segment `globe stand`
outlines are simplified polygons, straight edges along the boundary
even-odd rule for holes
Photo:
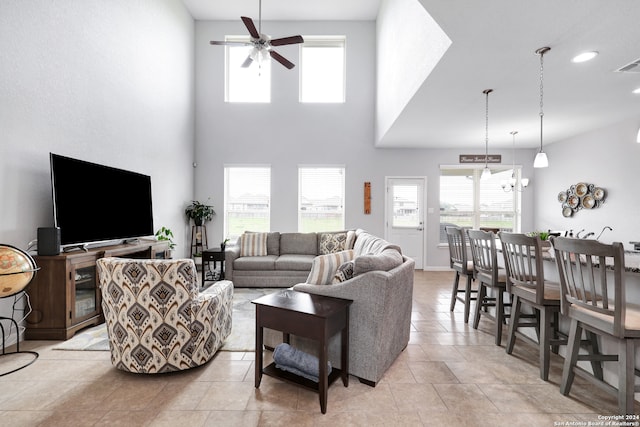
[[[31,311],[31,308],[28,296],[23,290],[21,293],[14,295],[14,301],[12,309],[12,317],[0,316],[0,321],[6,320],[11,322],[9,329],[8,334],[5,333],[5,326],[0,322],[0,327],[2,335],[2,352],[0,355],[0,359],[6,356],[12,356],[18,354],[26,354],[34,356],[30,361],[6,372],[0,373],[0,377],[15,372],[28,366],[35,362],[40,355],[34,351],[20,351],[20,328],[17,321],[15,320],[14,316],[17,311],[23,311],[25,313],[21,321],[25,319]],[[14,326],[16,331],[16,351],[6,352],[6,338],[11,336],[12,332],[11,332]],[[23,298],[28,309],[20,309],[16,308],[16,304]]]
[[[20,370],[34,363],[40,355],[35,351],[20,351],[20,327],[15,317],[17,311],[23,311],[23,317],[18,321],[23,322],[32,310],[28,295],[24,290],[31,281],[39,269],[32,258],[28,253],[9,245],[0,245],[0,299],[14,296],[11,317],[0,316],[0,328],[2,336],[2,351],[0,355],[0,359],[23,354],[33,356],[28,362],[21,364],[17,367],[5,372],[0,373],[0,377]],[[16,351],[7,351],[7,339],[11,336],[14,326],[16,337]],[[5,331],[5,325],[1,321],[9,321],[9,332]],[[19,301],[23,301],[23,308],[16,308]]]

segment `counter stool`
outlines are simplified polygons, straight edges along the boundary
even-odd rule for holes
[[[502,330],[503,324],[510,315],[505,313],[505,306],[510,306],[511,304],[504,304],[504,294],[506,291],[506,273],[505,269],[499,268],[497,262],[497,253],[495,241],[495,235],[493,232],[478,230],[468,230],[469,244],[471,250],[475,272],[475,277],[478,282],[478,290],[473,328],[477,330],[483,309],[485,311],[484,315],[495,321],[495,344],[501,346]],[[495,307],[495,316],[486,311],[487,307]],[[495,296],[487,296],[487,287],[492,290]]]
[[[531,237],[523,234],[500,232],[499,236],[501,241],[507,277],[506,289],[513,296],[508,338],[506,350],[508,354],[512,353],[516,340],[516,336],[539,347],[540,377],[547,382],[549,376],[550,354],[551,348],[556,354],[560,345],[565,345],[567,341],[559,338],[558,325],[558,320],[560,309],[560,291],[559,284],[544,280],[541,241],[539,237]],[[538,336],[538,343],[519,332],[519,327],[534,327]],[[521,310],[523,303],[535,310],[536,316],[523,316]],[[520,321],[524,318],[531,318],[531,320]]]
[[[472,281],[474,277],[474,268],[473,261],[468,260],[465,238],[462,228],[456,227],[448,226],[445,228],[448,240],[450,256],[450,266],[456,273],[454,280],[451,299],[450,311],[453,311],[457,300],[464,304],[464,322],[468,323],[471,301],[475,301],[477,297],[472,297],[472,294],[477,296],[477,290],[472,289]],[[461,274],[466,276],[466,285],[464,289],[459,289],[459,282]],[[463,297],[459,296],[463,293]]]
[[[576,374],[614,394],[618,394],[618,415],[634,414],[634,391],[640,391],[640,387],[635,385],[635,346],[640,338],[640,309],[626,304],[625,295],[625,279],[624,248],[622,243],[605,244],[592,240],[556,237],[552,239],[561,287],[561,312],[571,319],[567,353],[563,369],[560,390],[563,395],[568,395]],[[599,354],[597,347],[587,355],[579,354],[582,330],[598,335],[611,337],[617,341],[618,354],[608,355]],[[618,380],[617,389],[603,381],[602,368],[594,369],[595,375],[577,366],[577,361],[588,360],[598,365],[602,362],[617,362]],[[608,264],[613,270],[602,267]]]

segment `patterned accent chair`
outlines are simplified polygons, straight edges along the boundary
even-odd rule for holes
[[[139,260],[116,258],[97,259],[97,269],[102,298],[102,307],[105,317],[110,344],[112,362],[117,369],[137,373],[161,373],[188,369],[208,362],[231,333],[232,317],[233,284],[229,281],[216,282],[204,292],[199,294],[196,267],[192,259],[162,260]]]

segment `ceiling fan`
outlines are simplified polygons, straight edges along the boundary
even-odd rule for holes
[[[288,69],[294,68],[295,64],[288,60],[273,49],[272,47],[285,45],[303,43],[304,41],[301,35],[273,39],[261,32],[261,0],[259,2],[259,24],[257,29],[252,19],[248,17],[242,16],[241,19],[249,32],[251,40],[247,42],[237,41],[210,41],[210,44],[215,45],[242,46],[252,46],[253,48],[241,66],[245,68],[248,67],[256,60],[266,60],[269,56],[280,63]]]

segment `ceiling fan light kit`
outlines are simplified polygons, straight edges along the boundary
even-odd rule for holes
[[[512,147],[513,151],[512,162],[512,175],[509,181],[502,181],[501,184],[502,188],[505,192],[516,191],[522,192],[528,185],[529,183],[529,178],[520,178],[520,185],[518,185],[518,181],[516,177],[515,160],[515,135],[518,134],[518,131],[513,131],[509,133],[512,135]]]
[[[296,65],[274,50],[272,46],[279,46],[304,43],[303,37],[299,35],[273,39],[261,32],[261,0],[259,2],[259,21],[257,29],[253,21],[250,17],[241,16],[241,19],[248,31],[250,36],[250,41],[246,42],[230,41],[210,41],[210,44],[215,45],[238,46],[252,46],[253,48],[240,67],[246,68],[256,61],[260,62],[272,58],[288,69],[293,69]]]

